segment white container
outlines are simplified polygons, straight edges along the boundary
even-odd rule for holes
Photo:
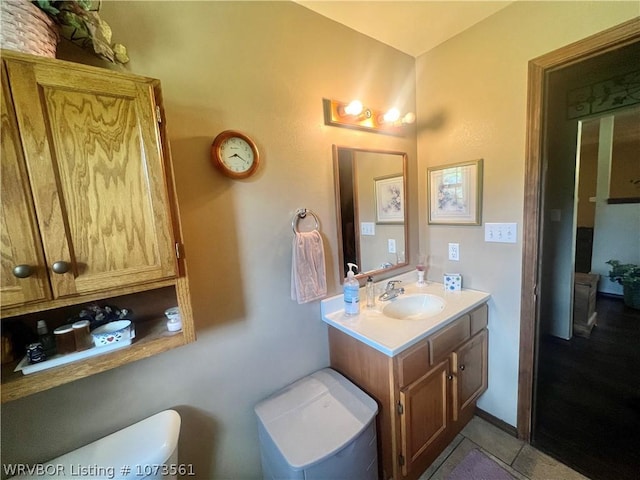
[[[446,291],[460,291],[462,287],[462,278],[461,274],[453,273],[444,273],[444,285]]]
[[[297,381],[258,404],[255,409],[257,415],[263,473],[263,479],[341,479],[376,480],[378,476],[377,450],[375,418],[378,409],[375,401],[334,370],[326,368]]]
[[[107,323],[91,331],[91,334],[95,345],[99,347],[109,345],[121,341],[129,340],[134,337],[131,332],[131,320],[123,319]]]
[[[166,326],[167,326],[168,331],[173,332],[178,331],[182,329],[182,324],[180,312],[179,307],[175,306],[164,311],[165,315],[168,319]]]
[[[38,465],[42,472],[34,472],[34,475],[22,475],[10,478],[23,480],[30,479],[57,478],[84,480],[91,479],[176,479],[177,475],[162,476],[162,465],[178,465],[178,441],[181,422],[179,414],[173,410],[166,410],[78,449],[46,462]],[[128,472],[122,469],[123,465],[132,467]]]

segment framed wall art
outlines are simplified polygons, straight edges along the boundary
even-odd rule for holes
[[[482,197],[482,179],[483,159],[428,168],[427,174],[428,206],[428,224],[465,225],[481,225]]]
[[[400,224],[404,222],[404,179],[402,175],[387,176],[374,178],[376,206],[376,223],[381,224],[396,223]]]

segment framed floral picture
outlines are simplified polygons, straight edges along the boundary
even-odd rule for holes
[[[482,175],[483,159],[428,168],[427,179],[428,201],[428,224],[463,225],[481,225],[482,195]]]
[[[387,176],[374,178],[376,206],[376,223],[381,224],[404,223],[404,184],[403,175],[397,175]]]

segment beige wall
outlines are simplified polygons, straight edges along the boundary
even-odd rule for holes
[[[462,273],[464,286],[490,292],[489,389],[480,400],[479,406],[509,424],[516,425],[521,270],[527,87],[527,64],[529,60],[639,15],[640,9],[637,2],[534,2],[518,1],[417,59],[418,167],[421,245],[430,254],[431,264],[428,278],[439,280],[444,271]],[[427,226],[426,169],[430,166],[477,159],[484,158],[483,222],[517,222],[519,241],[515,244],[484,243],[484,227]],[[449,262],[446,256],[448,242],[460,243],[460,262]]]
[[[522,226],[526,84],[527,60],[632,17],[635,4],[518,3],[416,60],[291,3],[260,2],[103,2],[103,16],[111,23],[116,38],[130,47],[130,71],[162,79],[190,272],[198,339],[197,343],[2,406],[2,462],[41,461],[77,447],[163,409],[176,408],[183,417],[180,463],[193,463],[198,478],[244,479],[261,477],[254,404],[291,381],[328,364],[326,332],[317,303],[300,306],[290,300],[291,217],[298,207],[310,208],[319,216],[325,241],[330,293],[339,292],[338,264],[331,152],[331,144],[405,151],[409,154],[409,200],[412,229],[410,239],[412,258],[419,249],[431,255],[430,279],[439,279],[444,269],[463,272],[465,286],[491,291],[490,389],[480,403],[486,410],[512,424],[515,420],[521,245],[483,244],[481,227],[426,227],[425,178],[427,166],[478,158],[485,158],[484,221],[515,221]],[[323,126],[321,98],[347,99],[358,95],[379,109],[397,101],[402,109],[418,108],[418,162],[414,137],[400,138]],[[264,160],[258,174],[249,181],[228,181],[208,164],[209,148],[215,134],[233,127],[255,138]],[[461,262],[453,265],[444,260],[448,240],[460,242]]]
[[[356,96],[380,109],[398,101],[400,109],[415,110],[414,59],[289,2],[103,2],[103,17],[112,24],[114,38],[128,46],[131,59],[129,71],[161,79],[166,109],[190,274],[198,339],[197,343],[2,406],[2,462],[43,461],[166,408],[176,408],[183,418],[180,463],[193,463],[198,478],[235,479],[257,478],[261,476],[254,405],[261,399],[294,380],[328,365],[327,327],[321,322],[319,302],[299,306],[290,299],[292,217],[297,208],[310,208],[318,215],[325,244],[330,294],[339,292],[332,153],[332,144],[408,152],[413,178],[416,161],[414,134],[404,138],[323,126],[322,97],[346,100]],[[238,129],[254,139],[263,157],[259,173],[247,181],[232,181],[221,176],[209,163],[209,149],[215,135],[226,129]],[[417,248],[417,227],[411,244]],[[78,56],[67,49],[62,56]]]

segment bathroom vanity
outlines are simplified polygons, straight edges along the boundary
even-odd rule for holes
[[[183,245],[159,80],[68,62],[2,51],[2,226],[0,291],[2,295],[1,314],[3,339],[2,402],[9,401],[168,350],[195,340]],[[132,311],[136,331],[135,342],[125,348],[28,375],[14,371],[24,345],[21,339],[14,350],[8,337],[11,331],[35,332],[37,320],[46,320],[50,332],[89,305],[112,305]],[[181,309],[182,331],[167,332],[164,310],[175,305]]]
[[[417,479],[474,415],[476,400],[487,388],[488,294],[471,290],[445,293],[443,285],[432,283],[425,287],[416,287],[414,276],[408,274],[397,278],[404,279],[405,294],[387,302],[378,302],[374,309],[362,308],[359,316],[348,317],[340,307],[341,295],[322,301],[322,318],[329,326],[330,366],[355,383],[379,403],[379,412],[377,421],[380,462],[383,479]],[[444,300],[443,307],[420,316],[419,310],[404,318],[391,318],[385,312],[385,307],[399,301],[409,305],[412,298],[425,298],[428,302],[430,295]]]

